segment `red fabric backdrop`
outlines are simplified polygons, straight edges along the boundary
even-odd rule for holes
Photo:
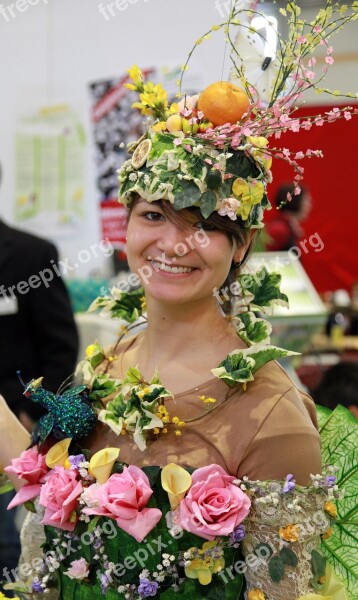
[[[306,158],[300,161],[305,170],[303,184],[309,188],[312,196],[312,210],[306,221],[302,223],[305,233],[301,241],[307,240],[306,246],[307,254],[302,247],[301,260],[316,289],[320,292],[344,288],[351,292],[352,285],[358,278],[358,190],[356,182],[358,178],[358,114],[348,122],[344,119],[319,127],[313,126],[310,131],[303,131],[298,133],[288,132],[282,135],[277,145],[296,151],[307,149],[322,149],[325,158]],[[294,172],[284,161],[276,160],[273,166],[274,181],[269,187],[269,198],[273,199],[277,189],[283,182],[292,181]],[[299,108],[297,115],[308,115],[323,114],[334,106],[315,106]],[[319,235],[324,245],[322,251],[316,253],[308,238],[315,233]],[[275,209],[267,212],[266,222],[274,217]],[[270,137],[270,145],[275,146],[275,139]]]

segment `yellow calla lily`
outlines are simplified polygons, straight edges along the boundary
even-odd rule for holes
[[[60,441],[50,448],[46,455],[46,465],[51,469],[57,466],[63,466],[68,469],[68,463],[66,464],[68,460],[68,449],[71,443],[72,438],[67,438]]]
[[[326,581],[323,587],[320,591],[320,594],[310,593],[300,597],[298,600],[349,600],[348,594],[344,585],[331,568],[327,566],[326,573]]]
[[[106,448],[99,451],[93,455],[90,461],[89,470],[90,475],[96,478],[97,482],[100,484],[104,484],[108,479],[111,473],[114,463],[118,457],[120,450],[117,448]]]
[[[180,502],[184,497],[187,490],[191,487],[192,481],[191,475],[184,469],[173,463],[167,465],[162,469],[161,478],[162,487],[168,494],[170,505],[172,510],[175,510],[178,506]]]

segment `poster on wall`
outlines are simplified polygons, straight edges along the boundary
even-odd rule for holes
[[[142,116],[139,111],[134,111],[131,107],[137,95],[123,86],[130,81],[128,73],[121,77],[102,80],[93,83],[89,85],[92,104],[91,116],[93,133],[95,158],[97,173],[96,185],[99,197],[102,233],[103,238],[107,237],[119,252],[120,259],[125,260],[126,208],[117,202],[118,190],[117,170],[127,157],[126,145],[140,137],[143,132]],[[143,71],[146,77],[154,72],[154,69],[147,69]]]
[[[89,84],[92,106],[92,112],[91,116],[95,151],[95,158],[97,173],[97,188],[99,197],[102,232],[102,237],[108,237],[112,244],[118,250],[119,260],[125,260],[126,208],[117,201],[118,189],[117,170],[128,157],[126,149],[127,144],[137,140],[143,133],[143,114],[131,108],[133,102],[137,101],[137,94],[127,89],[124,84],[131,82],[127,73],[120,77],[102,80]],[[181,73],[181,68],[177,65],[156,68],[150,68],[142,69],[144,77],[162,85],[167,90],[170,102],[176,101],[177,81]],[[201,70],[197,68],[192,70],[187,80],[187,94],[199,88],[201,81]]]
[[[15,195],[14,220],[24,229],[35,232],[45,231],[47,236],[56,239],[76,233],[81,227],[84,217],[84,195],[85,135],[83,125],[78,115],[65,106],[55,106],[41,109],[38,113],[19,119],[15,135]]]

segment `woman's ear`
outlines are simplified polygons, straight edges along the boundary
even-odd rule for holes
[[[234,263],[241,263],[244,258],[249,247],[255,235],[257,230],[253,229],[248,232],[247,238],[243,244],[237,247],[234,253],[233,258]]]

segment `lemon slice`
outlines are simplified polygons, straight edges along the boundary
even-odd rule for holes
[[[134,168],[138,169],[145,163],[150,151],[152,147],[152,143],[150,139],[145,139],[138,145],[133,154],[131,160],[132,164]]]

